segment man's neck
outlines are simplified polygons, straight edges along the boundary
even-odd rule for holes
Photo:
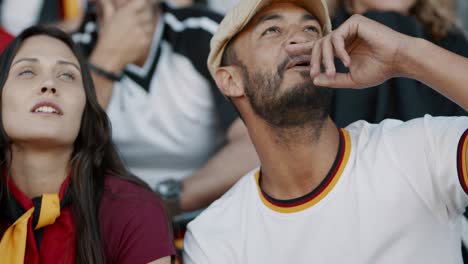
[[[21,191],[31,198],[37,197],[45,193],[59,193],[61,184],[67,176],[69,169],[68,167],[72,151],[70,148],[58,148],[51,150],[47,150],[21,147],[13,145],[12,148],[12,155],[10,176]]]
[[[250,130],[251,136],[261,160],[262,168],[261,189],[274,198],[284,200],[297,198],[309,193],[323,181],[333,164],[337,154],[339,146],[339,132],[332,120],[328,117],[324,122],[322,126],[308,127],[298,128],[277,130],[266,125],[262,122],[257,122],[256,128]]]

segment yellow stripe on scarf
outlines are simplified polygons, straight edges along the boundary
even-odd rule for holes
[[[34,210],[34,206],[25,213],[12,225],[5,232],[0,242],[0,255],[3,263],[16,264],[20,264],[24,263],[24,259],[26,247],[28,221],[33,214]],[[45,226],[53,224],[60,215],[60,203],[58,194],[43,194],[41,201],[40,215],[39,218],[38,223],[35,229],[39,229]]]

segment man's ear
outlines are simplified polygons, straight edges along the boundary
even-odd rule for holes
[[[244,86],[242,76],[239,68],[235,66],[225,66],[218,69],[215,74],[215,80],[218,86],[223,94],[228,97],[239,97],[244,95]]]

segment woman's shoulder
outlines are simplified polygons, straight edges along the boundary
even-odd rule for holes
[[[136,198],[140,197],[145,198],[158,198],[157,195],[148,188],[130,180],[113,174],[106,175],[104,186],[105,186],[103,196],[109,195],[112,196],[117,194],[129,198],[133,197]]]
[[[102,196],[99,209],[99,220],[102,236],[105,246],[106,255],[117,263],[146,263],[159,258],[175,254],[172,241],[164,205],[157,195],[150,190],[133,182],[114,175],[107,175],[105,182],[105,187]]]
[[[146,213],[147,210],[152,213],[152,217],[166,217],[165,212],[164,205],[161,199],[157,195],[149,189],[127,179],[111,174],[106,177],[100,205],[100,211],[105,211],[107,216],[118,212],[122,216],[123,213],[132,215]]]

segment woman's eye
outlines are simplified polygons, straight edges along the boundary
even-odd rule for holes
[[[17,75],[19,76],[26,77],[30,77],[34,76],[34,72],[33,71],[28,69],[29,70],[23,70]]]
[[[71,73],[67,72],[63,73],[62,73],[58,76],[62,79],[67,80],[73,80],[71,81],[75,80],[75,76]]]
[[[313,26],[309,26],[305,28],[304,31],[307,32],[319,33],[319,31],[317,27]]]
[[[272,34],[275,33],[279,33],[280,31],[278,27],[274,26],[275,27],[270,27],[265,30],[262,35]]]

